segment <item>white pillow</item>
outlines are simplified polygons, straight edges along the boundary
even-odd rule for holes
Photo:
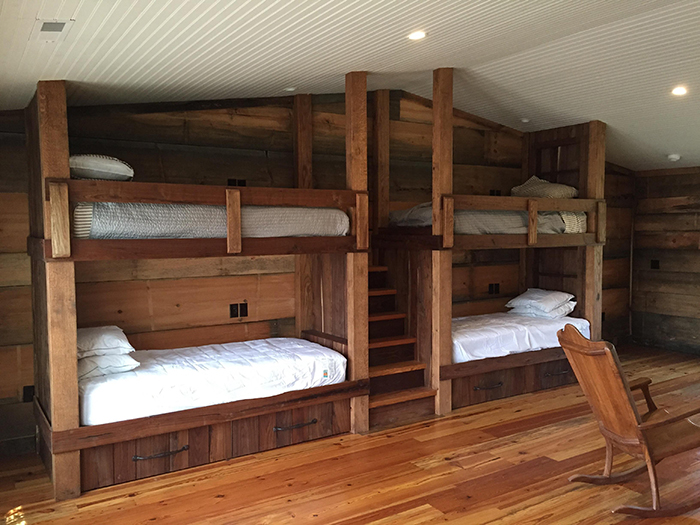
[[[129,342],[126,336],[120,328],[116,326],[104,326],[102,327],[82,328],[77,330],[77,352],[79,358],[107,355],[118,355],[127,354],[135,350]]]
[[[509,308],[524,307],[535,307],[545,312],[550,312],[555,309],[574,298],[573,294],[557,291],[549,291],[535,288],[531,288],[524,293],[510,300],[505,306]]]
[[[133,168],[127,163],[112,157],[101,155],[89,155],[76,155],[70,156],[69,162],[71,175],[72,178],[89,179],[96,179],[122,181],[129,181],[133,178],[134,172]]]
[[[127,355],[102,355],[98,356],[82,358],[78,360],[78,378],[83,379],[119,373],[127,372],[134,369],[140,365],[140,363]]]
[[[574,198],[578,196],[578,190],[574,187],[562,184],[554,183],[533,176],[521,185],[511,189],[511,196],[550,198]]]
[[[536,307],[517,307],[512,309],[508,313],[527,316],[531,317],[551,319],[556,319],[564,317],[571,313],[575,309],[576,301],[569,301],[549,312],[546,312]]]

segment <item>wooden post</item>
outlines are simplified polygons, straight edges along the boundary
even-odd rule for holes
[[[346,321],[348,345],[348,359],[350,363],[350,380],[365,379],[369,377],[368,320],[368,253],[347,253],[346,258]],[[357,191],[367,191],[367,77],[366,72],[353,72],[346,75],[345,109],[346,113],[346,189]],[[351,421],[352,431],[356,433],[369,431],[369,396],[360,396],[351,399]],[[359,238],[368,239],[368,233],[360,232],[359,228],[369,229],[368,221],[356,221],[355,235]]]
[[[64,260],[46,261],[38,255],[32,261],[32,300],[36,399],[49,420],[52,431],[70,430],[79,427],[79,406],[76,350],[77,344],[74,262]],[[26,111],[27,146],[30,170],[30,236],[46,240],[53,233],[65,236],[65,224],[53,224],[52,219],[64,220],[65,211],[53,214],[46,200],[46,179],[66,179],[70,178],[67,115],[65,85],[62,81],[38,82],[36,94]],[[80,452],[51,454],[45,444],[52,438],[44,432],[41,437],[43,456],[53,480],[54,497],[60,500],[78,496],[80,492]],[[63,207],[65,194],[63,189],[52,189],[52,201]],[[66,247],[65,239],[55,239],[58,253],[65,254]]]
[[[390,176],[390,90],[379,90],[374,92],[374,108],[372,154],[370,169],[370,176],[374,198],[373,203],[373,221],[372,226],[375,232],[380,228],[389,226]]]
[[[70,257],[71,253],[70,222],[70,210],[68,186],[66,182],[49,182],[50,217],[51,225],[52,257],[57,258],[63,258]]]
[[[445,223],[443,219],[442,196],[451,194],[453,189],[453,70],[449,68],[443,68],[433,71],[433,119],[432,146],[433,150],[432,159],[432,235],[443,235],[443,228]]]
[[[585,190],[584,198],[595,199],[604,199],[605,173],[605,142],[606,128],[605,124],[599,121],[593,121],[583,126],[584,134],[581,141],[580,167],[581,171],[580,179]],[[602,337],[602,277],[603,245],[580,247],[580,254],[582,270],[583,306],[582,312],[584,316],[591,324],[591,339],[598,340]],[[596,223],[596,218],[589,215],[589,228],[604,226]],[[601,231],[597,233],[597,238],[605,238],[605,232]]]
[[[528,205],[528,232],[527,243],[529,246],[537,244],[538,228],[538,206],[537,201],[533,200],[528,200],[527,207]]]
[[[293,121],[292,128],[293,134],[294,162],[296,187],[300,188],[309,189],[313,188],[312,166],[313,142],[313,123],[312,98],[310,94],[299,94],[294,96],[293,111]]]
[[[448,414],[452,409],[452,380],[440,380],[440,366],[452,364],[452,334],[451,330],[452,312],[452,250],[434,250],[432,254],[432,335],[431,388],[436,389],[437,393],[435,400],[435,412],[439,415]]]

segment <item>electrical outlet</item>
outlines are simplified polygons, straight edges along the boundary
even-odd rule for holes
[[[660,261],[658,260],[652,260],[651,259],[650,264],[651,269],[660,269]]]
[[[229,178],[227,181],[227,185],[230,186],[243,187],[247,186],[247,182],[245,179],[241,179]]]
[[[488,291],[489,294],[494,295],[500,294],[500,283],[491,283],[487,286],[489,286]]]
[[[230,318],[238,318],[239,316],[239,304],[237,303],[235,304],[230,304]]]
[[[248,304],[245,302],[239,304],[239,309],[240,317],[247,317],[248,315]]]
[[[32,402],[35,394],[35,387],[32,385],[28,386],[24,386],[23,388],[22,397],[22,402],[26,403],[31,402]]]
[[[501,190],[497,189],[492,189],[489,191],[489,195],[492,196],[501,196]]]

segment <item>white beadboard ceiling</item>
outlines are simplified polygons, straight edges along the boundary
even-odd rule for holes
[[[296,87],[298,92],[327,93],[344,91],[344,73],[354,70],[369,71],[369,88],[398,88],[430,97],[432,68],[455,66],[455,107],[525,131],[600,119],[608,124],[608,160],[636,170],[700,165],[700,2],[696,0],[157,0],[0,0],[0,109],[25,108],[39,79],[69,79],[69,105],[251,97],[287,95],[283,88]],[[52,44],[30,39],[36,19],[75,19],[66,39]],[[687,97],[671,97],[670,90],[679,83],[689,87]],[[414,30],[425,30],[429,36],[419,42],[405,37]],[[672,164],[665,159],[670,152],[682,155],[682,161]]]

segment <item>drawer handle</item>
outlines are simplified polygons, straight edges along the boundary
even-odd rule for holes
[[[565,375],[569,374],[572,371],[568,369],[567,370],[559,371],[561,372],[549,373],[549,372],[544,374],[544,377],[549,377]]]
[[[172,456],[189,449],[189,445],[184,445],[183,447],[177,450],[163,452],[148,456],[141,456],[135,455],[132,457],[132,461],[136,462],[136,461],[162,458]]]
[[[273,427],[273,431],[275,432],[286,431],[297,429],[316,424],[319,421],[315,418],[310,421],[305,423],[301,423],[287,427]]]
[[[489,386],[476,386],[474,387],[474,391],[486,390],[490,390],[499,388],[503,386],[503,382],[498,382],[497,384]]]

